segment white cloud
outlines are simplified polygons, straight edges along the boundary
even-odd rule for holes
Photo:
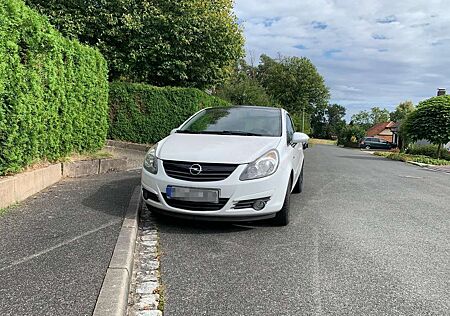
[[[449,0],[418,0],[412,1],[368,0],[359,2],[344,0],[236,0],[235,11],[244,28],[246,39],[246,48],[254,57],[264,53],[274,57],[278,55],[303,56],[310,58],[324,77],[331,91],[332,101],[346,106],[350,115],[361,109],[367,109],[373,106],[382,106],[392,110],[399,102],[408,99],[417,102],[434,95],[438,87],[450,87],[450,10],[445,10]]]

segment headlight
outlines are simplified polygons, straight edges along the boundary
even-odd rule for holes
[[[255,161],[249,164],[246,168],[242,173],[240,177],[241,181],[261,178],[266,177],[274,173],[277,169],[279,162],[278,152],[275,150],[271,150],[259,158]]]
[[[144,169],[153,174],[156,174],[158,169],[158,165],[157,162],[158,160],[156,156],[157,144],[150,148],[150,149],[147,153],[144,160]]]

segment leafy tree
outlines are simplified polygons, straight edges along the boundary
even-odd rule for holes
[[[234,62],[243,55],[243,37],[232,9],[233,0],[216,0],[212,1],[194,0],[179,0],[175,1],[159,0],[26,0],[26,3],[49,17],[51,23],[66,36],[78,38],[82,42],[99,48],[108,61],[110,68],[110,79],[117,79],[148,83],[159,86],[183,86],[203,88],[212,86],[223,79]]]
[[[364,110],[352,116],[352,120],[353,124],[358,125],[362,127],[367,130],[368,129],[374,125],[383,122],[388,122],[390,119],[389,115],[389,111],[385,109],[381,109],[378,107],[375,107],[371,108],[370,112]]]
[[[405,101],[401,103],[396,107],[395,111],[390,113],[390,120],[396,122],[400,122],[404,120],[407,116],[407,115],[415,110],[414,104],[410,101]]]
[[[351,122],[355,125],[361,126],[362,127],[367,130],[369,128],[373,125],[372,122],[371,118],[370,113],[371,112],[363,110],[351,116]]]
[[[427,140],[433,144],[438,145],[437,152],[437,157],[440,158],[442,144],[447,144],[450,140],[450,95],[444,95],[442,96],[434,97],[424,101],[420,102],[416,110],[408,115],[402,127],[402,129],[409,138],[410,140],[415,141],[422,139]]]
[[[328,106],[326,110],[326,114],[328,119],[328,134],[330,137],[333,136],[337,136],[340,130],[346,125],[344,117],[345,117],[346,113],[346,108],[343,106],[336,104],[328,105]]]
[[[373,125],[384,122],[389,122],[390,118],[389,114],[390,114],[388,110],[386,109],[381,109],[378,107],[372,107],[371,110],[370,116],[371,124]]]
[[[247,64],[244,60],[240,60],[234,70],[230,78],[221,85],[217,87],[214,93],[215,95],[236,105],[249,105],[270,106],[274,106],[275,104],[272,97],[268,95],[264,89],[255,78],[255,69]]]
[[[329,90],[325,85],[324,80],[310,60],[304,57],[285,57],[278,60],[273,59],[263,54],[257,70],[257,77],[262,86],[266,89],[267,93],[275,98],[282,106],[293,114],[302,116],[301,120],[303,125],[303,115],[307,118],[317,111],[325,109],[329,98]],[[302,131],[305,127],[301,126]]]
[[[313,136],[319,138],[326,138],[328,139],[338,135],[341,129],[345,127],[346,124],[344,118],[346,113],[346,109],[342,106],[337,104],[329,104],[326,109],[322,110],[317,110],[312,121],[313,126]]]

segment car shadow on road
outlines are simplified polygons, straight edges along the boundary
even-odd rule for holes
[[[251,222],[225,222],[203,221],[198,220],[182,219],[160,214],[153,213],[153,218],[157,225],[159,230],[164,233],[172,234],[217,234],[232,233],[251,230],[266,227],[272,227],[270,221],[266,220]],[[146,208],[142,211],[148,211]]]

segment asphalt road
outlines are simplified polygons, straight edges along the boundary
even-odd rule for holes
[[[65,180],[27,200],[0,217],[0,315],[30,315],[34,316],[49,315],[54,316],[91,315],[121,227],[122,219],[133,190],[139,183],[139,172],[109,174],[86,178]]]
[[[288,227],[273,227],[265,223],[241,225],[204,223],[195,223],[164,218],[158,220],[162,253],[162,281],[165,286],[165,316],[192,315],[387,315],[449,315],[450,289],[450,174],[422,170],[418,167],[369,155],[360,151],[327,146],[315,146],[306,151],[305,192],[292,198],[292,221]]]

